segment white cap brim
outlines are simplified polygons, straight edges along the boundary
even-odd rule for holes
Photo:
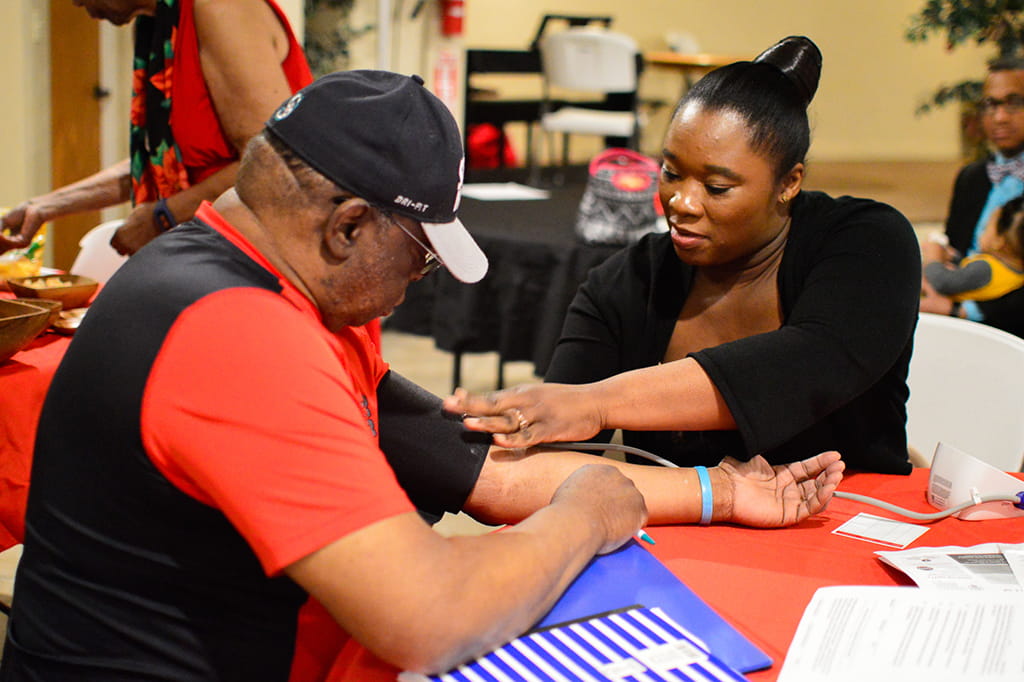
[[[479,281],[487,274],[488,262],[486,256],[457,217],[454,221],[447,223],[420,223],[431,245],[453,277],[465,283],[474,283]]]

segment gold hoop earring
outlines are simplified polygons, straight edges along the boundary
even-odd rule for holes
[[[779,200],[782,205],[786,205],[788,203],[789,199],[786,195],[782,195]]]

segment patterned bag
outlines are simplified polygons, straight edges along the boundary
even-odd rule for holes
[[[655,160],[627,148],[609,148],[595,156],[590,163],[588,179],[578,211],[575,229],[577,237],[586,243],[597,244],[624,245],[632,244],[647,233],[668,231],[663,219],[663,212],[658,196],[658,183],[659,165]]]

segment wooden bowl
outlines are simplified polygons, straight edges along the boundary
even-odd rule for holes
[[[47,327],[51,313],[48,309],[7,299],[0,299],[0,362],[4,362],[31,342]]]
[[[33,306],[39,308],[44,308],[50,312],[48,323],[50,325],[54,324],[59,318],[63,305],[61,301],[57,300],[38,298],[15,298],[14,301],[20,303]]]
[[[91,278],[79,275],[43,275],[32,277],[8,278],[8,284],[11,290],[17,297],[57,300],[61,302],[65,310],[85,306],[98,288],[98,282]]]
[[[58,318],[52,325],[55,332],[68,336],[73,335],[84,318],[89,309],[87,308],[76,308],[58,312]]]

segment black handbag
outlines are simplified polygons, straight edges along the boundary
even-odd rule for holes
[[[649,232],[668,231],[663,219],[663,212],[658,196],[658,183],[659,165],[655,160],[630,149],[622,148],[609,148],[595,156],[590,163],[587,183],[579,206],[575,228],[577,237],[588,244],[630,245]]]

